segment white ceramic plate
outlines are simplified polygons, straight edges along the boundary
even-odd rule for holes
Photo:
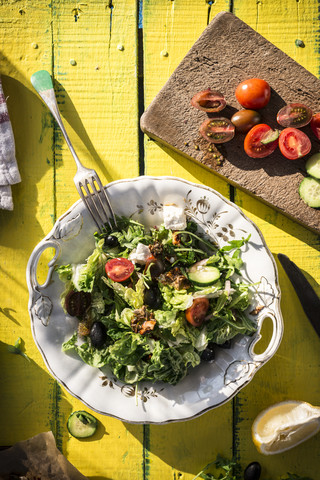
[[[74,204],[55,224],[52,230],[34,249],[27,266],[27,279],[30,296],[29,309],[34,339],[50,372],[64,388],[93,410],[131,423],[165,423],[190,419],[221,405],[229,400],[252,379],[257,370],[263,366],[277,350],[282,338],[283,326],[280,308],[280,293],[275,262],[258,228],[245,216],[239,208],[210,188],[172,177],[142,177],[111,182],[106,188],[117,215],[132,216],[149,227],[162,223],[162,205],[170,200],[184,204],[187,215],[197,222],[201,228],[222,246],[232,239],[239,239],[251,235],[249,243],[243,248],[242,257],[244,261],[243,276],[247,281],[258,284],[252,290],[253,298],[251,311],[258,306],[259,313],[253,316],[259,327],[257,333],[251,337],[235,337],[230,349],[216,348],[215,362],[202,364],[195,368],[176,386],[159,383],[141,382],[136,393],[134,386],[123,384],[111,374],[88,366],[77,357],[60,352],[62,343],[70,337],[76,328],[76,320],[65,315],[60,303],[60,295],[64,288],[53,268],[56,264],[81,263],[87,258],[94,248],[93,232],[97,229],[81,200]],[[254,354],[254,346],[260,338],[260,330],[264,318],[271,318],[273,326],[272,338],[263,354]],[[55,254],[49,265],[48,277],[41,286],[37,280],[37,267],[41,254],[48,248],[54,248]]]

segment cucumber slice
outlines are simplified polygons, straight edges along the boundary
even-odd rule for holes
[[[73,437],[78,438],[86,438],[91,436],[95,433],[97,428],[98,422],[96,418],[90,414],[84,411],[75,411],[70,415],[68,419],[67,426],[69,432]]]
[[[203,286],[207,286],[212,284],[217,281],[220,277],[220,272],[218,268],[210,266],[195,264],[189,270],[188,275],[188,279],[192,282],[197,285]]]
[[[317,153],[313,155],[307,160],[305,165],[307,173],[311,176],[315,178],[320,179],[320,153]]]
[[[320,208],[320,180],[312,177],[305,177],[300,184],[299,189],[299,194],[303,201],[311,207],[316,208]]]

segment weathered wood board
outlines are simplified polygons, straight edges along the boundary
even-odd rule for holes
[[[267,106],[261,110],[262,122],[279,129],[276,119],[277,111],[287,103],[298,102],[308,105],[315,112],[320,111],[320,82],[317,78],[230,12],[222,12],[217,15],[193,46],[147,109],[141,118],[141,128],[149,136],[194,160],[222,177],[232,184],[255,196],[315,232],[320,233],[320,210],[314,209],[305,204],[299,196],[298,187],[305,174],[305,161],[307,157],[293,161],[286,159],[278,149],[271,155],[263,159],[252,159],[245,154],[243,147],[244,135],[239,133],[229,142],[213,147],[199,135],[199,126],[208,117],[207,113],[198,111],[190,105],[190,100],[194,94],[209,87],[222,91],[227,101],[227,107],[215,116],[224,116],[230,119],[235,111],[241,108],[235,97],[235,87],[246,78],[257,77],[267,80],[272,88],[271,100]],[[319,144],[309,126],[302,128],[312,141],[312,149],[309,156],[319,150]],[[220,166],[217,161],[217,154],[224,156]]]

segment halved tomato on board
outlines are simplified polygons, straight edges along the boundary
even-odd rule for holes
[[[317,113],[313,115],[310,123],[310,126],[314,134],[319,141],[320,139],[320,113]]]
[[[277,115],[277,121],[281,126],[286,127],[291,127],[300,128],[310,123],[312,116],[312,110],[304,104],[296,103],[291,103],[280,109]]]
[[[244,141],[244,149],[247,155],[253,158],[263,158],[271,154],[277,148],[279,132],[277,130],[273,130],[269,125],[265,124],[258,124],[251,129],[247,134]]]
[[[134,270],[134,264],[129,260],[125,258],[114,258],[107,261],[105,265],[105,270],[108,277],[112,280],[116,282],[122,282],[128,279],[132,274]]]
[[[226,105],[226,101],[222,93],[216,90],[212,90],[209,88],[196,94],[191,100],[192,105],[199,110],[207,112],[217,112],[222,110]]]
[[[188,322],[192,325],[197,327],[201,325],[205,319],[209,306],[209,300],[205,297],[200,297],[194,299],[192,304],[191,307],[187,308],[186,313],[186,318]]]
[[[222,117],[216,118],[210,118],[204,121],[201,125],[199,130],[201,135],[209,142],[217,144],[224,143],[230,140],[234,137],[235,131],[235,127],[229,119]]]
[[[303,157],[309,153],[311,149],[311,142],[308,136],[303,132],[295,128],[286,128],[280,133],[279,140],[279,147],[282,154],[288,159],[293,160]]]

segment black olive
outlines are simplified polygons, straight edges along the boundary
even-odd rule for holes
[[[208,362],[213,361],[215,357],[215,353],[213,349],[208,345],[208,347],[204,350],[202,351],[201,355],[201,359],[204,361]]]
[[[150,268],[150,274],[153,280],[157,278],[164,272],[165,268],[165,266],[161,258],[157,258],[155,262],[151,263]]]
[[[84,314],[91,303],[91,294],[88,292],[82,292],[84,291],[77,292],[72,290],[65,296],[65,308],[67,312],[70,316],[76,316],[78,317]]]
[[[244,473],[244,480],[259,480],[261,473],[261,465],[258,463],[260,462],[252,462],[245,468]]]
[[[144,294],[144,304],[155,310],[161,307],[162,303],[162,299],[161,294],[157,286],[153,285],[148,288],[148,290],[146,287]]]
[[[101,322],[97,321],[93,323],[93,324],[90,331],[90,337],[93,348],[94,347],[98,349],[101,349],[104,345],[107,339],[107,334],[105,325]]]
[[[118,246],[119,244],[119,242],[116,236],[112,235],[108,235],[110,236],[105,237],[104,244],[105,247],[113,248]]]

